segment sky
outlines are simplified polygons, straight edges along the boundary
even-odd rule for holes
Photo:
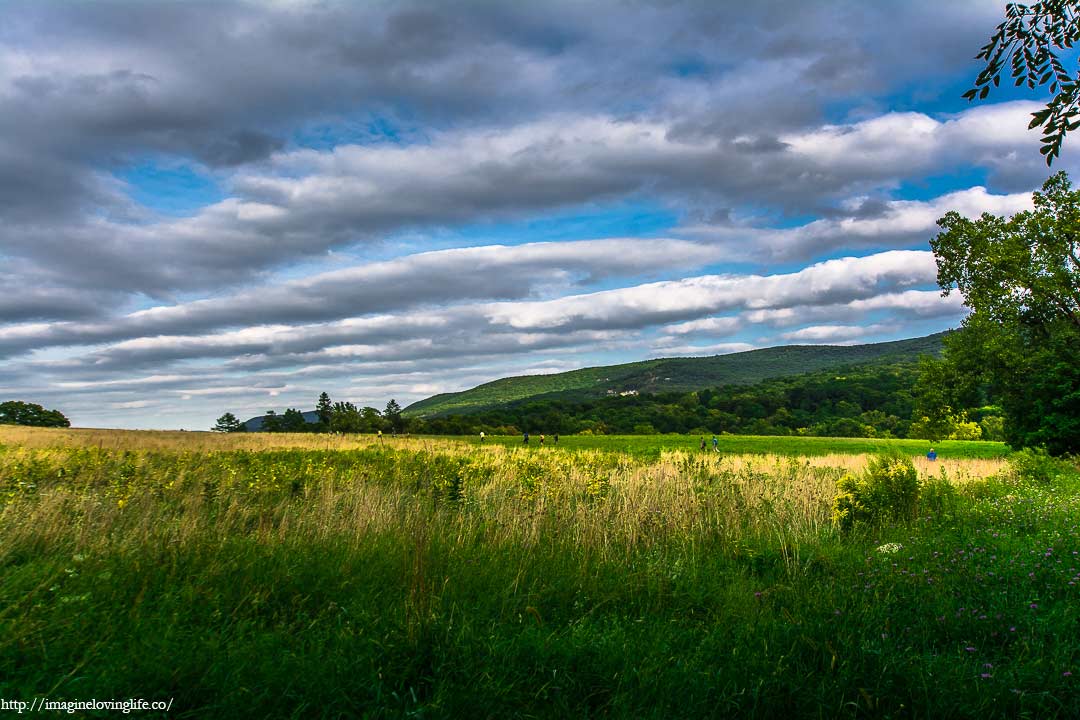
[[[243,419],[271,410],[312,409],[320,392],[360,406],[410,402],[504,377],[672,356],[704,356],[786,344],[852,344],[920,336],[957,326],[966,313],[959,295],[941,296],[929,243],[944,212],[1010,214],[1026,208],[1048,174],[1027,119],[1047,97],[1002,87],[981,103],[960,99],[981,66],[973,58],[1003,16],[1001,1],[767,0],[751,3],[662,0],[507,2],[5,0],[0,36],[0,398],[38,403],[65,413],[75,426],[208,429],[226,410]],[[1078,157],[1067,143],[1054,169],[1075,170]]]

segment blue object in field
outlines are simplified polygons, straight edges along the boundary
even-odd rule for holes
[[[937,455],[933,448],[927,454],[927,459],[931,461],[936,461]]]

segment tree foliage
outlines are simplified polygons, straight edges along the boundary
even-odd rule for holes
[[[426,419],[417,431],[441,434],[471,435],[481,430],[495,434],[515,434],[517,430],[566,434],[719,433],[861,437],[909,437],[916,406],[913,391],[921,366],[911,361],[845,367],[764,381],[753,385],[728,385],[688,392],[645,394],[576,400],[551,398],[525,400],[467,414],[452,414]],[[969,425],[949,427],[942,438],[958,433],[972,434],[999,411],[979,393],[973,396],[979,401],[971,406],[957,404],[954,412]]]
[[[244,430],[244,426],[233,413],[227,412],[218,418],[215,424],[211,429],[216,432],[223,432],[227,433],[240,432]]]
[[[322,392],[319,396],[316,407],[316,411],[319,417],[319,421],[322,425],[324,429],[330,429],[332,423],[333,411],[333,405],[330,397],[327,392]]]
[[[960,332],[946,339],[946,357],[953,375],[985,382],[999,398],[1005,413],[1005,440],[1018,447],[1045,445],[1052,453],[1080,452],[1080,366],[1075,362],[1080,342],[1080,191],[1073,190],[1064,172],[1052,176],[1034,196],[1034,209],[1005,218],[987,214],[973,221],[951,211],[938,222],[944,230],[931,243],[937,259],[938,281],[946,294],[959,289],[971,311]]]
[[[1060,60],[1058,51],[1071,50],[1080,39],[1080,0],[1043,0],[1030,5],[1007,3],[1005,18],[976,57],[987,62],[976,78],[974,86],[963,95],[967,100],[986,99],[992,87],[998,86],[1006,66],[1015,86],[1046,87],[1053,97],[1045,108],[1034,113],[1029,128],[1040,127],[1043,133],[1041,151],[1049,167],[1058,155],[1065,136],[1080,126],[1080,72],[1074,75]]]
[[[45,427],[70,427],[70,421],[60,412],[56,410],[48,410],[37,404],[19,401],[6,401],[0,404],[0,424],[12,424]]]
[[[395,399],[391,399],[387,404],[383,416],[389,423],[393,431],[398,432],[402,431],[404,427],[404,422],[402,416],[402,409]]]

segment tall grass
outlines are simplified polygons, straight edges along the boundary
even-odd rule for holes
[[[173,697],[173,717],[496,717],[904,716],[1070,717],[1080,710],[1071,672],[1080,672],[1075,587],[1077,486],[1071,479],[1053,490],[1015,477],[1001,460],[955,460],[919,467],[924,478],[944,476],[958,495],[924,502],[917,521],[841,535],[829,520],[836,479],[865,465],[867,456],[735,456],[673,450],[651,459],[618,453],[469,445],[445,440],[148,434],[4,431],[0,438],[0,697]]]

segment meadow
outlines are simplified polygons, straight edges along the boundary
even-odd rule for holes
[[[558,447],[521,447],[520,438],[466,439],[54,430],[3,426],[0,434],[0,698],[172,698],[170,717],[967,717],[1075,717],[1080,715],[1080,601],[1080,476],[1075,465],[986,443],[938,444],[939,462],[925,461],[925,443],[882,446],[824,438],[721,438],[721,453],[699,452],[696,437],[562,437]],[[842,475],[863,472],[872,453],[884,448],[912,456],[922,486],[915,517],[839,530],[830,507]]]

